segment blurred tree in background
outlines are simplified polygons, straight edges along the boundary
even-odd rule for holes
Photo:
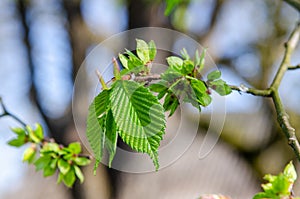
[[[283,45],[292,29],[299,20],[299,12],[281,0],[199,0],[183,1],[168,17],[164,15],[166,4],[160,1],[134,0],[123,1],[119,0],[108,1],[102,0],[49,0],[1,0],[0,5],[0,78],[1,84],[0,93],[8,107],[28,123],[41,122],[46,129],[49,137],[53,137],[60,143],[66,144],[79,139],[72,116],[72,101],[73,85],[78,71],[89,52],[99,43],[111,35],[129,29],[152,26],[174,29],[189,35],[207,48],[210,55],[223,73],[224,79],[234,85],[244,84],[258,88],[267,88],[283,56]],[[0,198],[14,198],[20,195],[24,198],[52,198],[54,193],[59,198],[151,198],[155,197],[164,198],[162,193],[173,193],[165,196],[182,198],[200,195],[197,191],[223,192],[234,197],[247,198],[259,190],[259,179],[262,174],[280,171],[286,163],[294,157],[276,122],[273,106],[267,99],[234,93],[227,98],[227,116],[225,125],[217,148],[206,162],[188,164],[189,171],[182,170],[184,163],[173,164],[169,172],[164,170],[156,174],[135,175],[124,173],[101,166],[96,177],[92,176],[92,167],[85,168],[86,182],[80,186],[78,182],[72,190],[61,186],[55,186],[53,179],[43,179],[20,162],[20,151],[9,148],[5,142],[11,137],[9,127],[15,123],[9,119],[0,120],[0,152],[1,161],[0,170]],[[293,125],[296,129],[300,129],[299,84],[298,76],[300,71],[293,71],[286,74],[280,88],[280,92]],[[209,117],[201,118],[199,136],[209,127]],[[293,65],[300,64],[300,49],[298,46],[292,58]],[[244,184],[244,189],[233,190],[229,183]],[[188,183],[187,187],[195,187],[192,191],[176,186],[180,182]],[[112,57],[116,52],[112,52],[108,49],[102,49],[104,55]],[[178,162],[196,158],[187,155],[181,158]],[[174,41],[174,49],[185,41]],[[193,145],[187,153],[191,152],[199,149]],[[82,120],[85,121],[86,110],[82,110]],[[89,103],[83,95],[81,103]],[[209,185],[197,184],[198,180]],[[207,168],[213,170],[204,174]],[[182,171],[183,176],[175,176]],[[84,129],[85,125],[76,128]],[[296,193],[300,195],[299,187]],[[86,85],[89,80],[86,76]]]

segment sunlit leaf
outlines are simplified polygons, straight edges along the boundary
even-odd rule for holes
[[[158,159],[158,152],[157,152],[163,133],[164,135],[165,123],[164,110],[155,96],[150,93],[148,89],[135,82],[129,81],[116,81],[113,86],[110,98],[112,107],[111,108],[121,138],[133,149],[139,152],[143,152],[148,153],[153,160],[156,170],[159,166]]]

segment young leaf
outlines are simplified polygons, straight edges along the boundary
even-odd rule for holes
[[[28,161],[28,163],[34,162],[32,161],[34,160],[36,153],[36,149],[34,147],[30,147],[28,148],[24,151],[23,158],[23,162]]]
[[[42,126],[38,123],[36,124],[36,128],[34,132],[35,132],[35,135],[40,139],[38,140],[43,140],[44,138],[43,130]]]
[[[180,58],[175,56],[171,56],[167,58],[167,62],[170,67],[174,69],[178,72],[181,72],[183,63],[183,60]]]
[[[114,120],[114,118],[112,114],[111,110],[109,110],[106,116],[106,129],[105,134],[106,138],[105,141],[105,145],[108,151],[109,155],[109,167],[111,167],[112,162],[116,152],[117,140],[118,136],[117,131],[116,124]]]
[[[215,71],[210,72],[207,77],[209,81],[212,81],[220,78],[221,76],[221,72],[219,70],[215,70]]]
[[[156,46],[153,40],[152,40],[148,43],[149,49],[149,55],[150,61],[153,61],[155,58],[157,51]]]
[[[203,50],[201,54],[199,66],[198,71],[200,73],[204,67],[205,62],[205,58],[206,52],[207,49],[203,49]]]
[[[119,58],[122,65],[125,69],[128,69],[128,60],[125,55],[119,53]]]
[[[72,143],[68,145],[68,149],[71,149],[69,150],[73,152],[71,153],[77,154],[81,153],[81,146],[79,142],[76,142]]]
[[[27,125],[26,128],[27,133],[28,131],[29,137],[34,143],[38,143],[42,141],[41,140],[35,133],[31,127]]]
[[[71,167],[71,165],[66,161],[62,159],[59,159],[58,162],[58,168],[62,174],[65,174],[63,175],[67,174],[67,171],[68,173]]]
[[[11,128],[11,132],[12,130],[15,134],[21,136],[19,135],[24,136],[26,135],[26,134],[25,130],[23,128],[15,127],[16,128]]]
[[[150,61],[149,53],[149,49],[148,45],[145,41],[140,39],[136,39],[137,45],[136,51],[138,56],[143,62],[143,64],[145,64]]]
[[[34,164],[36,167],[36,169],[37,171],[43,169],[50,163],[51,159],[51,157],[46,155],[47,156],[43,156],[36,160]]]
[[[90,164],[91,161],[87,158],[85,157],[76,157],[74,160],[75,163],[79,166],[85,166],[89,164]]]
[[[109,107],[109,98],[110,90],[104,90],[97,96],[89,107],[89,111],[87,121],[87,138],[92,149],[94,153],[96,161],[95,168],[97,168],[98,163],[102,161],[101,160],[103,155],[104,142],[105,140],[104,129],[104,124],[103,115],[107,113],[106,112]]]
[[[297,174],[294,166],[292,162],[292,160],[285,168],[283,173],[285,177],[286,176],[287,177],[289,181],[293,183],[297,178]]]
[[[186,49],[184,47],[181,51],[181,55],[185,60],[189,60],[190,58],[190,57]]]
[[[20,135],[15,139],[13,139],[8,142],[8,145],[16,147],[20,147],[24,145],[26,142],[26,137],[24,135]]]
[[[156,169],[159,169],[158,157],[158,153],[157,151],[165,129],[165,123],[164,110],[163,108],[155,96],[146,88],[145,88],[140,84],[130,81],[116,81],[112,87],[112,92],[110,96],[112,113],[114,117],[121,138],[133,149],[139,152],[143,152],[148,153],[153,160]]]
[[[55,172],[57,170],[53,168],[49,165],[45,167],[43,173],[44,177],[52,176]]]
[[[63,180],[64,184],[70,188],[72,187],[76,179],[75,173],[74,169],[71,169],[67,172],[69,173],[67,173],[63,176]]]
[[[78,166],[75,165],[74,167],[73,165],[75,173],[78,178],[80,181],[80,183],[83,183],[84,179],[84,176],[81,170]]]
[[[209,82],[209,86],[219,94],[219,95],[224,96],[230,94],[232,91],[230,87],[226,84],[226,82],[220,79],[216,80],[215,80],[211,82]]]

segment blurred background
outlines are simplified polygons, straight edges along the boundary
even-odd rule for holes
[[[183,2],[168,17],[164,16],[165,3],[157,0],[14,0],[0,0],[0,93],[8,109],[28,124],[32,125],[36,122],[42,123],[48,135],[65,144],[79,139],[73,120],[72,109],[73,84],[77,73],[87,54],[99,43],[112,35],[129,29],[152,26],[173,29],[188,35],[204,46],[221,71],[225,80],[230,84],[237,85],[242,84],[259,88],[266,88],[270,83],[283,56],[283,45],[291,31],[299,20],[299,12],[280,0],[194,0]],[[9,118],[0,118],[0,199],[25,198],[103,199],[168,198],[196,198],[205,193],[219,193],[236,198],[249,198],[259,191],[262,177],[266,173],[278,173],[289,160],[294,160],[300,174],[299,164],[276,122],[273,105],[269,100],[235,92],[226,98],[227,117],[220,140],[209,156],[202,160],[198,159],[199,146],[202,141],[209,124],[208,117],[201,117],[198,135],[192,145],[182,157],[170,166],[154,173],[140,174],[131,174],[100,166],[97,176],[93,176],[92,167],[83,168],[87,180],[82,184],[76,183],[74,189],[69,189],[62,185],[57,185],[55,176],[44,179],[41,172],[36,173],[33,167],[21,162],[23,150],[10,147],[5,143],[14,136],[8,128],[19,124]],[[299,81],[300,71],[287,71],[280,88],[280,93],[294,127],[300,130]],[[300,49],[299,45],[292,57],[292,65],[300,64]],[[102,49],[101,55],[112,57],[119,52],[112,52],[108,49]],[[175,128],[176,116],[168,121],[168,132]],[[299,180],[294,193],[300,195]],[[86,110],[82,110],[82,117],[85,118]],[[83,104],[87,100],[82,96]]]

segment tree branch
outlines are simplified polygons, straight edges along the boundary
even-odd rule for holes
[[[293,70],[300,69],[300,64],[299,64],[295,66],[290,66],[289,65],[288,70]]]
[[[300,12],[300,0],[284,0],[284,1],[296,9]]]
[[[149,82],[156,80],[160,80],[161,78],[160,74],[155,74],[151,75],[143,76],[138,76],[134,77],[134,81],[141,82],[146,82],[144,81]]]
[[[0,116],[0,118],[7,116],[11,117],[12,118],[18,122],[24,127],[26,127],[26,124],[19,118],[15,115],[9,112],[6,107],[1,97],[0,98],[0,105],[3,111],[3,112]]]
[[[275,90],[277,90],[279,86],[284,74],[288,69],[290,65],[290,61],[292,53],[297,45],[300,37],[300,24],[298,24],[295,29],[292,33],[288,40],[285,44],[285,51],[283,59],[280,65],[276,75],[271,85],[271,89],[272,88]]]
[[[262,90],[253,88],[249,88],[245,86],[242,84],[239,86],[229,85],[231,89],[239,92],[240,94],[241,92],[251,94],[255,96],[270,97],[271,97],[271,91],[270,89]]]
[[[282,104],[281,99],[277,90],[274,90],[272,93],[272,97],[274,105],[276,110],[278,123],[280,124],[280,126],[288,140],[288,144],[292,147],[299,161],[300,161],[300,145],[295,133],[295,130],[291,125],[289,121],[289,118]]]

